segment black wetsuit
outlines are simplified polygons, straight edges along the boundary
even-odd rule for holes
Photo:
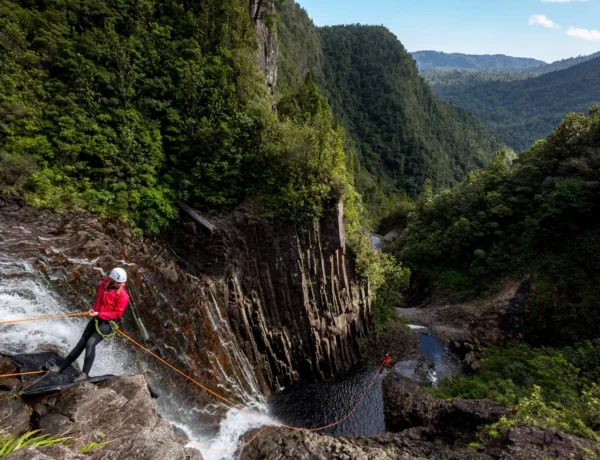
[[[60,369],[61,372],[71,365],[80,355],[84,349],[86,350],[84,364],[82,372],[89,376],[89,374],[95,358],[95,348],[103,339],[101,335],[96,331],[95,318],[89,322],[84,331],[80,340],[73,350],[69,354]],[[102,334],[107,335],[111,333],[112,329],[108,321],[98,319],[98,327]]]

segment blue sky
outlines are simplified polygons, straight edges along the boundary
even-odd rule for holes
[[[541,59],[549,62],[569,57],[589,54],[600,51],[600,0],[346,0],[297,0],[306,10],[317,26],[355,23],[384,25],[394,33],[409,51],[430,50],[476,54],[503,54]]]

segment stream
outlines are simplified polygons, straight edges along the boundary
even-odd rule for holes
[[[313,428],[323,426],[340,419],[350,412],[377,371],[378,366],[360,366],[345,375],[333,381],[311,384],[298,384],[271,397],[269,401],[269,408],[272,415],[285,424]],[[425,357],[395,362],[393,370],[404,377],[419,381],[425,385],[436,385],[441,378],[448,377],[460,371],[460,363],[457,357],[450,352],[442,340],[432,335],[425,327],[417,325],[408,325],[411,329],[420,336],[420,350]],[[387,432],[384,418],[382,380],[391,370],[383,370],[363,402],[349,418],[340,424],[324,431],[329,433],[350,436],[373,436]]]

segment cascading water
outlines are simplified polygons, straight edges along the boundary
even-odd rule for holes
[[[156,400],[158,411],[177,428],[180,433],[193,442],[215,449],[227,449],[235,446],[240,438],[246,431],[263,425],[264,421],[234,408],[225,412],[214,407],[197,407],[179,391],[168,375],[171,371],[135,353],[124,340],[116,339],[99,345],[92,371],[93,375],[113,374],[120,375],[145,372],[152,387],[163,397]],[[39,261],[40,254],[37,244],[42,238],[31,235],[27,229],[0,223],[0,319],[7,320],[73,313],[75,308],[55,291],[52,284],[59,275],[45,274],[35,264]],[[88,318],[67,318],[38,322],[17,323],[0,327],[0,353],[7,354],[34,352],[42,346],[54,345],[65,355],[76,344],[87,322]],[[249,366],[243,354],[229,344],[223,344],[233,351],[231,356],[242,369],[244,385],[225,375],[218,365],[218,359],[214,358],[215,374],[221,376],[222,390],[226,387],[237,394],[244,391],[242,387],[256,389],[256,394],[244,394],[244,401],[255,410],[266,412],[264,400],[258,392],[259,384],[252,380],[252,372],[246,372]],[[234,452],[200,449],[204,458],[210,460],[234,458]],[[214,318],[214,327],[221,327],[223,320],[216,302],[208,302]],[[191,422],[199,412],[203,415],[203,420],[209,420],[210,429],[195,425]],[[52,251],[61,252],[60,248],[52,247],[52,238],[43,238]],[[86,258],[68,261],[78,264],[94,264]],[[79,361],[80,368],[82,364],[82,356]]]

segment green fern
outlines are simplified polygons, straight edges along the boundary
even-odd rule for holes
[[[101,449],[113,441],[108,441],[106,442],[97,443],[95,442],[91,442],[85,446],[80,449],[79,452],[83,454],[87,453],[93,450]]]
[[[37,435],[39,429],[34,431],[30,431],[20,436],[0,432],[0,457],[4,457],[18,450],[26,447],[30,447],[34,448],[39,447],[45,447],[66,442],[69,438],[63,438],[45,435]]]

